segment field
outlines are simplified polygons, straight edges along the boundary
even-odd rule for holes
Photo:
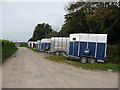
[[[6,40],[2,40],[1,43],[2,41],[2,50],[1,48],[2,55],[2,59],[0,60],[2,64],[8,57],[10,57],[14,52],[15,54],[15,52],[17,49],[14,43]]]

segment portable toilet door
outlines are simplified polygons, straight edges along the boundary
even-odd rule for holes
[[[29,43],[30,47],[31,49],[31,43]]]
[[[36,44],[34,42],[33,44],[33,48],[36,48]]]
[[[37,49],[40,50],[41,41],[39,40],[37,40]]]
[[[99,34],[97,38],[96,52],[96,57],[98,62],[104,62],[106,56],[107,44],[107,34]]]
[[[70,34],[70,38],[69,49],[69,56],[74,57],[79,57],[79,54],[80,50],[79,52],[80,48],[80,35],[78,34]],[[84,44],[84,43],[83,42],[83,44]]]
[[[33,42],[33,48],[36,49],[37,47],[37,42]]]

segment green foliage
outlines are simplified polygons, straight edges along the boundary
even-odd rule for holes
[[[14,43],[6,40],[2,40],[2,63],[15,52],[17,49]]]
[[[107,50],[106,62],[109,63],[111,63],[120,64],[120,56],[119,51],[120,53],[119,48],[119,46],[117,45],[108,45]]]
[[[75,61],[71,60],[66,57],[62,56],[47,56],[49,57],[44,57],[47,59],[58,62],[65,63],[69,64],[73,66],[78,67],[85,69],[96,70],[101,70],[108,71],[106,70],[110,69],[114,71],[120,71],[120,65],[119,64],[107,63],[93,63],[95,64],[85,63],[85,64],[78,62],[80,61]]]
[[[119,4],[120,2],[102,2],[78,2],[76,3],[71,3],[66,9],[67,13],[68,12],[65,16],[65,23],[62,27],[62,29],[59,33],[60,36],[69,36],[69,34],[74,33],[105,33],[109,34],[108,37],[108,43],[115,44],[119,42],[118,35],[119,37],[120,31],[120,4]]]
[[[20,47],[28,47],[28,44],[26,43],[20,43]]]
[[[51,32],[43,37],[47,38],[54,37],[58,36],[58,33],[55,31],[51,31]]]
[[[42,23],[44,24],[38,24],[35,28],[33,35],[34,36],[30,39],[29,40],[29,41],[33,41],[40,40],[43,38],[46,38],[44,37],[53,31],[52,27],[48,24]]]

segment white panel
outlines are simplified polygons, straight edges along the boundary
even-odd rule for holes
[[[70,41],[79,41],[79,35],[81,34],[70,34]],[[76,40],[73,40],[73,38],[76,38]]]
[[[42,41],[38,40],[37,39],[37,43],[40,43]]]
[[[69,45],[67,45],[69,41],[69,37],[52,37],[51,40],[51,45],[52,49],[51,50],[52,52],[59,51],[66,51],[67,52],[69,47],[67,46]]]
[[[51,39],[49,38],[44,38],[46,39],[41,39],[41,43],[50,43]]]
[[[81,34],[80,37],[80,41],[84,42],[88,42],[88,34]]]
[[[89,34],[88,38],[89,36],[88,42],[97,42],[97,35],[99,34]]]
[[[75,41],[88,42],[93,42],[106,43],[107,41],[107,34],[88,34],[81,33],[77,34],[70,34],[70,41]],[[76,40],[73,40],[73,38],[76,38]],[[80,36],[80,40],[79,38]]]
[[[107,34],[98,34],[98,42],[101,43],[107,43]]]

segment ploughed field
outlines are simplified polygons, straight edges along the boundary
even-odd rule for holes
[[[5,88],[117,88],[118,86],[118,74],[117,72],[113,72],[107,71],[109,72],[103,71],[94,71],[86,70],[69,65],[65,63],[60,63],[48,60],[43,57],[47,57],[45,56],[47,55],[39,52],[35,52],[29,49],[22,47],[20,47],[16,53],[5,62],[3,63],[2,70],[2,87]]]

